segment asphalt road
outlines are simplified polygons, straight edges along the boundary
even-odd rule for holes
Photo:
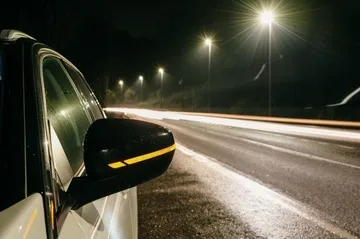
[[[139,187],[139,202],[140,238],[348,238],[360,238],[360,148],[358,144],[336,141],[329,139],[320,139],[281,134],[180,120],[153,121],[172,129],[179,146],[173,163],[169,171],[162,177]]]

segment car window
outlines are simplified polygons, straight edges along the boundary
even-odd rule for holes
[[[43,60],[43,71],[47,108],[47,112],[48,118],[59,140],[72,169],[73,173],[76,173],[79,169],[83,162],[83,147],[82,147],[85,135],[90,125],[90,119],[74,87],[71,81],[68,77],[61,63],[58,59],[52,57],[48,57]]]
[[[79,89],[81,97],[84,103],[85,108],[90,111],[92,116],[94,120],[96,119],[103,118],[103,117],[99,103],[89,87],[88,86],[84,81],[83,77],[79,74],[79,72],[72,67],[65,63],[64,64],[64,65],[71,78],[78,89]]]

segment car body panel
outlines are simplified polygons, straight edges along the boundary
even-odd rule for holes
[[[19,238],[23,239],[30,238],[35,238],[39,239],[43,238],[47,238],[46,227],[44,216],[43,199],[41,194],[37,193],[30,196],[10,207],[0,213],[0,238],[10,238],[14,239]]]
[[[136,188],[132,188],[132,189],[117,193],[108,197],[97,200],[84,206],[80,209],[75,211],[72,210],[66,218],[60,233],[60,238],[66,239],[67,237],[62,235],[68,235],[71,230],[79,231],[80,227],[83,231],[82,238],[96,238],[103,239],[107,238],[132,239],[136,239],[138,234],[137,221],[137,209],[137,197]],[[67,222],[75,220],[76,224]],[[78,229],[72,229],[75,225]]]
[[[79,225],[77,220],[74,215],[73,212],[70,212],[66,218],[64,222],[62,230],[60,232],[59,237],[60,239],[75,238],[79,238],[79,239],[83,238],[85,239],[86,237],[86,233],[83,228]]]

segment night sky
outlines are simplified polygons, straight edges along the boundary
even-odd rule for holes
[[[205,34],[212,36],[214,41],[212,56],[212,72],[211,76],[214,96],[221,107],[228,107],[231,103],[243,101],[251,105],[263,104],[266,99],[267,77],[266,70],[256,78],[262,66],[267,63],[268,51],[268,36],[265,27],[256,22],[256,14],[252,8],[261,9],[261,6],[278,6],[280,26],[274,25],[272,50],[274,103],[280,106],[289,107],[303,107],[309,105],[321,105],[337,102],[349,92],[360,85],[357,72],[360,47],[360,37],[357,27],[360,22],[360,1],[356,0],[341,1],[335,0],[294,0],[262,1],[198,0],[168,1],[161,0],[149,1],[117,1],[113,0],[95,1],[54,0],[50,1],[33,0],[12,2],[0,9],[0,28],[14,28],[22,30],[56,49],[77,65],[84,72],[87,79],[95,90],[102,84],[104,75],[110,76],[109,87],[115,87],[118,80],[123,79],[128,86],[136,85],[136,78],[140,73],[145,76],[148,91],[155,90],[158,86],[157,66],[166,67],[168,94],[186,89],[201,89],[207,81],[207,50],[202,41]],[[180,88],[179,82],[184,83]]]

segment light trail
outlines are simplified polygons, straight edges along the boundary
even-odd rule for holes
[[[265,117],[241,115],[216,114],[210,113],[197,113],[181,112],[159,111],[141,109],[119,108],[106,108],[103,110],[110,112],[121,112],[127,114],[133,114],[145,118],[160,120],[166,119],[173,120],[183,120],[197,122],[220,125],[234,127],[271,132],[303,136],[317,137],[317,138],[341,140],[351,142],[360,142],[360,131],[344,129],[326,128],[330,126],[355,127],[360,127],[360,122],[335,121],[327,120],[298,119],[294,118],[287,118]],[[314,127],[319,125],[324,127]]]

